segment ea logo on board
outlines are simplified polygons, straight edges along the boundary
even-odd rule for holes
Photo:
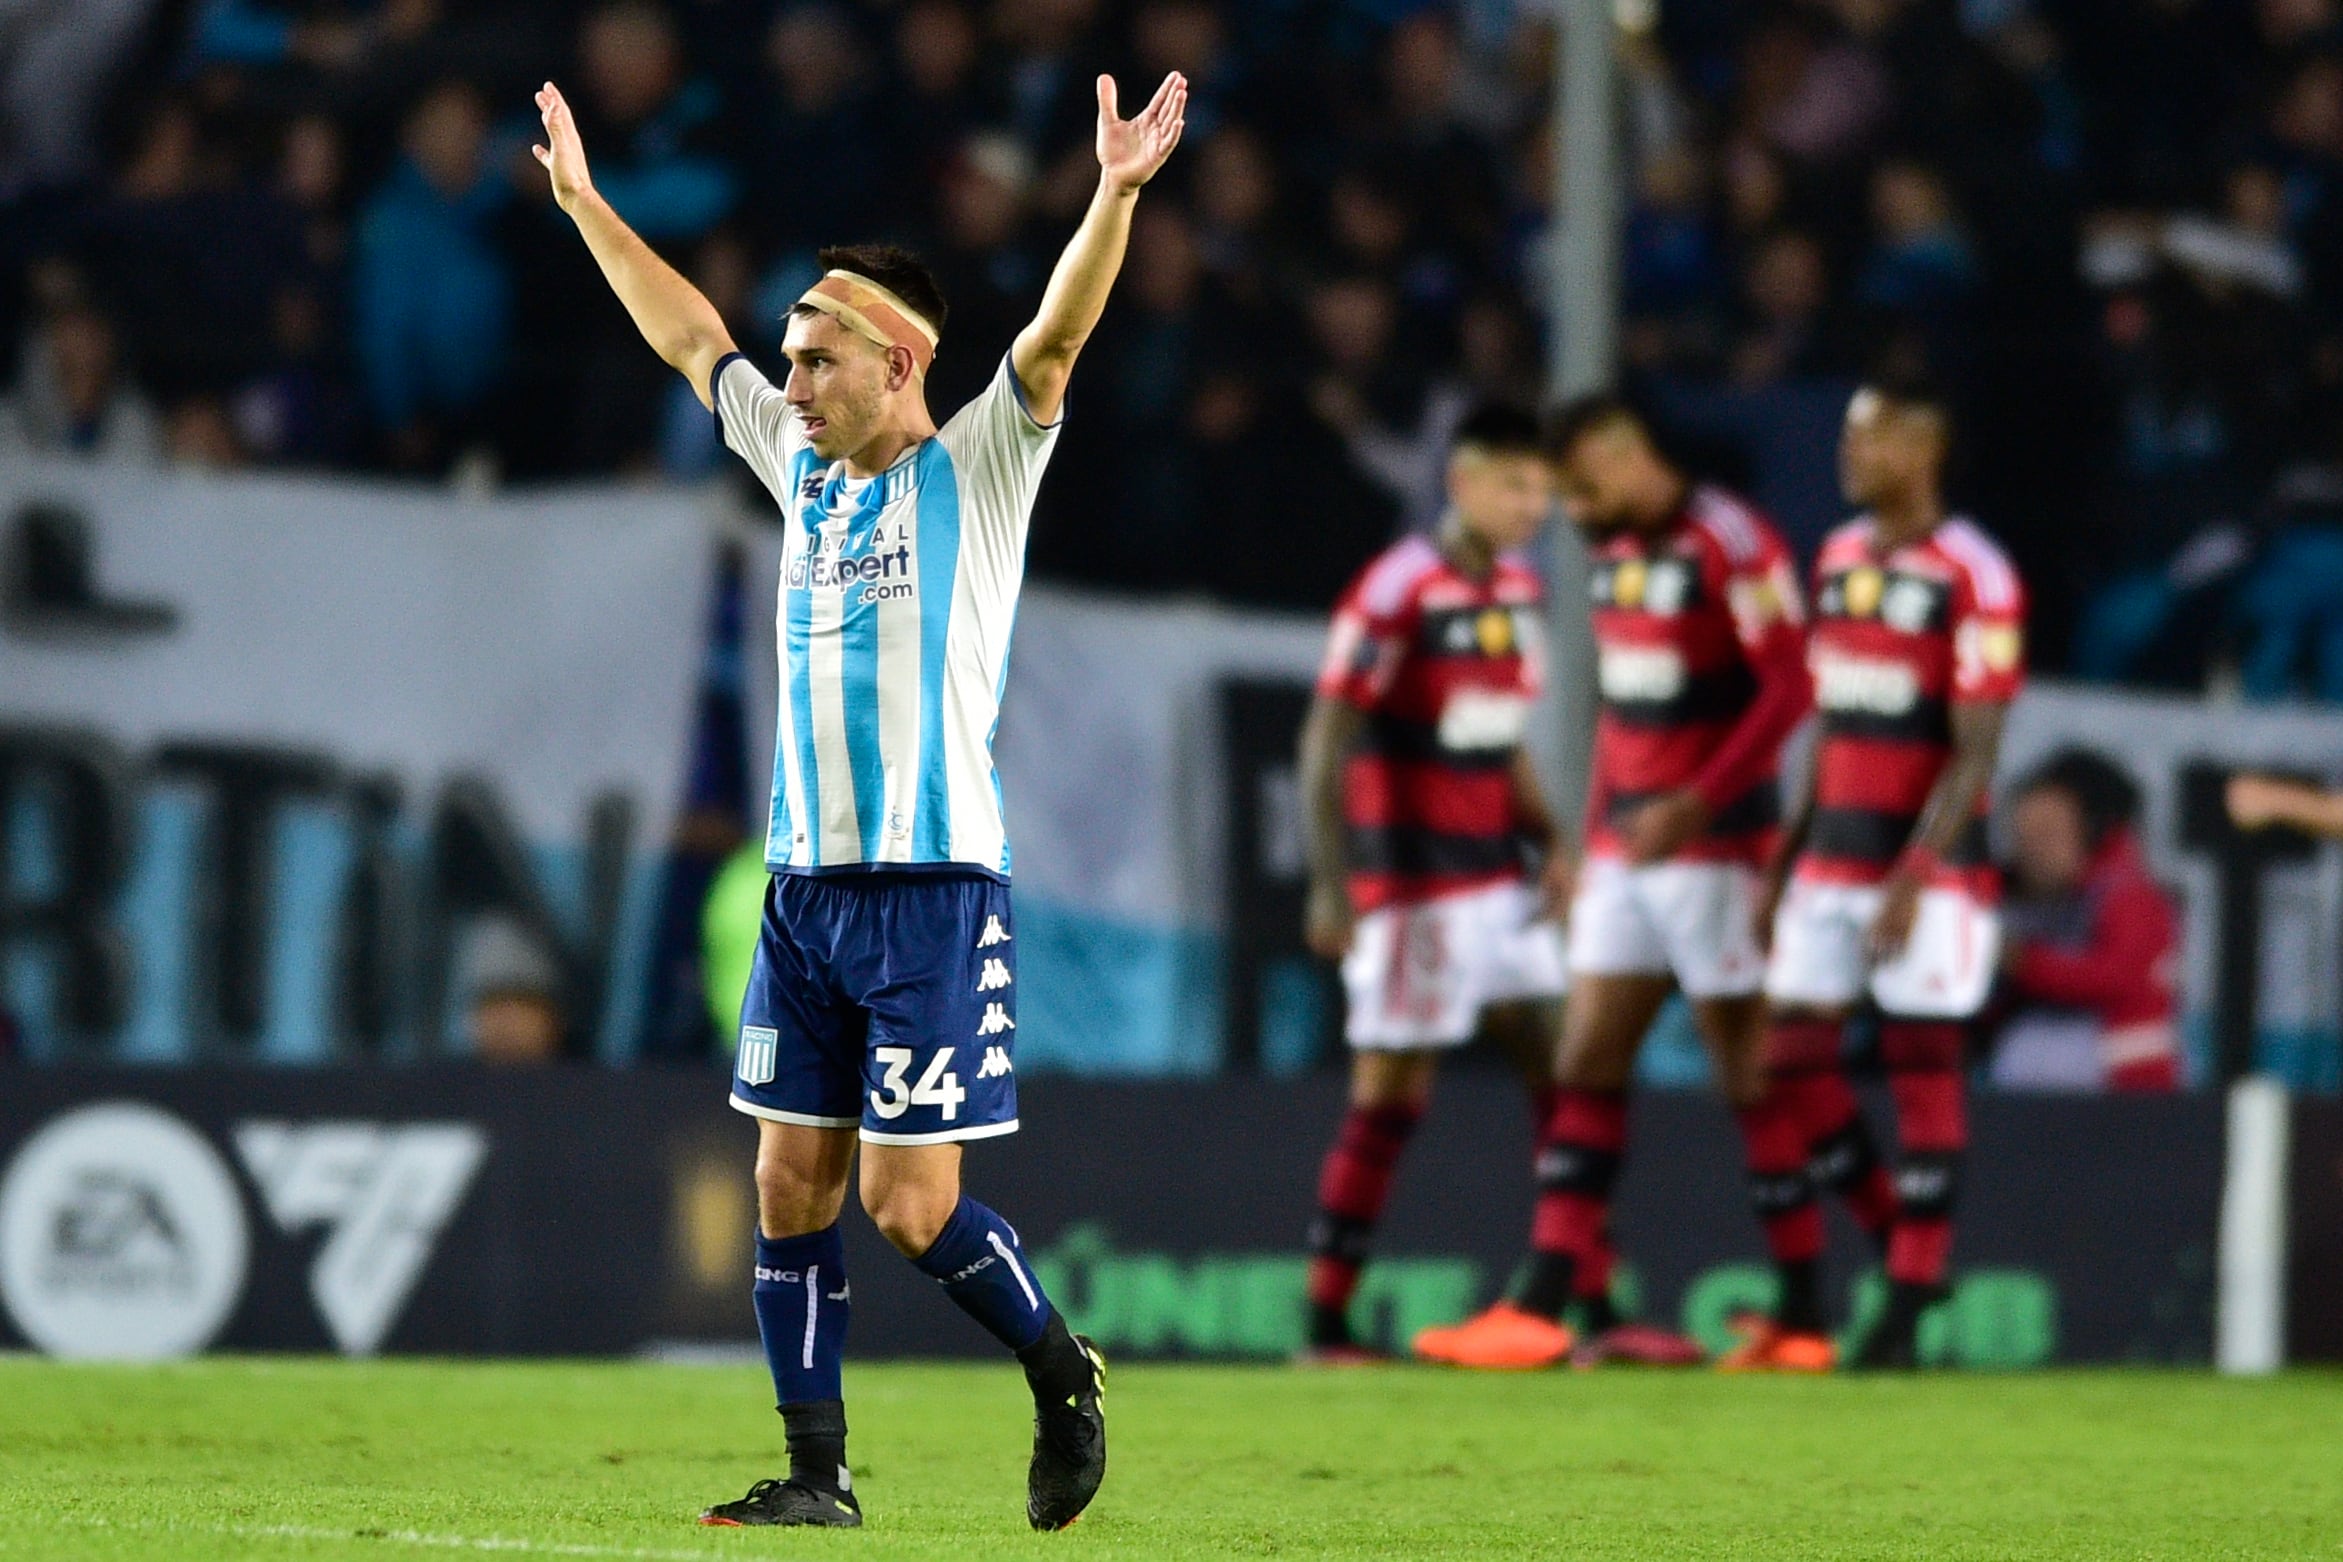
[[[206,1140],[177,1118],[141,1103],[113,1102],[88,1106],[56,1118],[24,1142],[0,1178],[0,1301],[31,1343],[54,1356],[153,1359],[185,1355],[208,1345],[226,1322],[245,1286],[250,1238],[241,1197],[228,1168]]]

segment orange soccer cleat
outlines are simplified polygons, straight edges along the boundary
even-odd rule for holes
[[[1768,1372],[1818,1374],[1832,1372],[1837,1358],[1833,1342],[1826,1334],[1786,1330],[1770,1319],[1756,1318],[1738,1324],[1743,1337],[1740,1344],[1717,1360],[1718,1371],[1738,1373]]]
[[[1570,1355],[1575,1337],[1567,1325],[1527,1311],[1502,1299],[1478,1315],[1456,1326],[1423,1330],[1413,1340],[1414,1353],[1423,1360],[1487,1370],[1531,1370],[1553,1366]]]

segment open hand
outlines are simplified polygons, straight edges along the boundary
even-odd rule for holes
[[[565,98],[550,80],[534,95],[545,132],[545,141],[532,147],[533,155],[549,172],[552,191],[557,204],[565,211],[571,210],[575,202],[593,191],[581,140]]]
[[[1120,191],[1136,191],[1159,171],[1181,139],[1189,84],[1180,72],[1168,74],[1146,107],[1130,120],[1119,118],[1117,85],[1111,76],[1101,75],[1097,82],[1099,109],[1095,148],[1104,178]]]
[[[1870,944],[1874,959],[1881,962],[1891,961],[1904,951],[1916,924],[1923,884],[1917,875],[1898,872],[1885,881],[1883,897],[1870,929]]]
[[[1327,960],[1339,962],[1350,952],[1355,935],[1356,911],[1345,884],[1337,881],[1311,884],[1305,906],[1305,942],[1312,952]]]
[[[1710,810],[1700,793],[1688,787],[1665,793],[1636,807],[1621,823],[1620,831],[1630,859],[1639,865],[1655,864],[1672,857],[1701,833],[1710,821]]]

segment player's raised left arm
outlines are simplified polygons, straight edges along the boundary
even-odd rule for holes
[[[1098,322],[1125,255],[1137,193],[1164,165],[1182,135],[1188,90],[1185,78],[1176,71],[1166,77],[1147,106],[1130,120],[1120,118],[1114,79],[1101,75],[1097,84],[1099,108],[1096,148],[1101,170],[1099,186],[1081,224],[1052,272],[1037,317],[1020,333],[1011,350],[1011,361],[1032,416],[1044,424],[1056,420],[1074,363]]]

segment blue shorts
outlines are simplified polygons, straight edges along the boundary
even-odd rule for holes
[[[761,1119],[826,1128],[860,1128],[863,1141],[885,1144],[935,1144],[1015,1132],[1015,956],[1009,887],[981,874],[876,873],[834,876],[776,875],[768,886],[761,934],[744,1000],[730,1104]]]

